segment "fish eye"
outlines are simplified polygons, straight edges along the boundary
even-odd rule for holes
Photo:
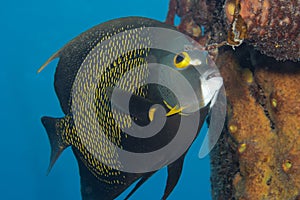
[[[175,55],[174,59],[174,63],[175,67],[179,69],[183,69],[190,65],[190,61],[191,61],[190,57],[187,52],[182,52],[180,53],[176,55]]]

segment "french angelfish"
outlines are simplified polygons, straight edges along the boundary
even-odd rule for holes
[[[145,36],[143,31],[153,27],[174,30],[174,27],[155,20],[138,17],[130,17],[114,20],[98,25],[81,34],[67,44],[48,59],[38,72],[39,72],[55,58],[59,58],[55,74],[54,87],[65,116],[62,118],[42,117],[41,121],[45,128],[50,141],[51,151],[49,171],[63,150],[71,146],[78,163],[81,181],[81,192],[83,200],[108,200],[116,198],[132,184],[138,181],[132,191],[128,194],[127,199],[160,168],[152,171],[130,172],[121,170],[117,151],[113,148],[106,145],[107,141],[102,139],[97,143],[93,143],[97,134],[95,130],[101,130],[111,143],[119,148],[138,153],[142,153],[154,151],[169,143],[175,136],[182,119],[192,119],[200,113],[200,117],[196,125],[198,134],[209,111],[209,104],[212,98],[207,99],[201,95],[201,84],[200,77],[205,75],[199,73],[195,68],[202,67],[205,57],[197,59],[182,47],[182,52],[174,53],[163,50],[147,47],[152,42],[150,34]],[[201,105],[195,105],[199,109],[194,109],[190,104],[194,103],[184,96],[186,105],[178,105],[178,97],[167,88],[158,84],[145,84],[146,79],[151,75],[156,77],[161,83],[172,84],[180,89],[182,83],[167,73],[156,70],[150,73],[147,67],[148,63],[162,63],[182,74],[191,84]],[[158,115],[153,105],[159,105],[165,109],[166,122],[161,130],[154,136],[142,138],[135,137],[126,133],[123,128],[130,127],[133,122],[141,126],[145,126],[155,120]],[[164,192],[162,199],[167,199],[179,180],[188,147],[174,162],[167,164],[168,175]],[[131,94],[128,113],[122,102],[122,97]],[[137,69],[135,76],[129,76],[123,80],[123,75],[133,69]],[[166,162],[169,158],[154,158],[153,162]],[[109,166],[95,156],[99,151]],[[131,44],[135,49],[129,48],[125,51],[119,50]],[[113,103],[112,98],[114,92],[118,97]],[[189,47],[193,52],[193,42]],[[92,148],[88,148],[85,144],[91,144]],[[120,122],[116,124],[116,117]],[[131,86],[138,85],[137,89]],[[104,46],[99,50],[99,45]],[[176,37],[173,42],[177,42]],[[116,36],[121,33],[125,34]],[[95,79],[94,83],[91,79]],[[92,95],[88,94],[92,91]]]

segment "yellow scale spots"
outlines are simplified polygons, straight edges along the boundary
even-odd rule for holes
[[[90,120],[92,116],[92,111],[96,113],[98,124],[101,128],[104,135],[113,143],[121,148],[121,131],[114,119],[115,118],[125,126],[131,126],[131,119],[129,115],[115,111],[113,115],[109,105],[110,100],[106,92],[107,87],[114,87],[117,82],[123,90],[142,96],[146,96],[145,89],[140,88],[135,91],[134,87],[137,82],[143,83],[146,79],[148,72],[143,68],[138,67],[146,63],[144,57],[148,56],[149,49],[147,48],[150,44],[150,39],[146,38],[140,37],[140,29],[135,30],[130,34],[121,34],[121,36],[117,36],[104,47],[105,51],[105,55],[101,48],[96,54],[91,55],[91,61],[88,63],[89,69],[79,84],[83,88],[83,92],[80,96],[80,100],[79,105],[84,109],[89,99],[85,92],[91,89],[95,91],[94,101],[92,106],[95,110],[80,113],[80,121],[79,125],[74,126],[70,126],[71,117],[67,117],[61,125],[65,129],[63,138],[66,143],[72,145],[80,151],[82,155],[82,160],[94,175],[103,181],[112,184],[124,184],[124,180],[119,180],[120,172],[112,169],[104,164],[93,156],[100,152],[104,161],[112,166],[121,167],[116,150],[110,146],[99,136],[99,132],[94,132],[97,126],[97,124],[91,124]],[[123,74],[137,66],[138,72],[135,77],[132,77],[119,81]],[[98,78],[99,84],[93,84],[86,81],[94,74],[99,74],[100,65],[104,70]],[[100,42],[107,39],[125,29],[122,28],[104,36]],[[124,46],[130,49],[137,49],[130,52],[125,52]],[[123,55],[115,60],[110,59],[116,55]],[[76,132],[84,132],[85,134],[78,136]],[[104,57],[108,52],[111,57]],[[88,150],[84,144],[90,145]],[[117,178],[115,180],[111,179],[113,175]],[[101,140],[95,144],[96,139]],[[108,180],[103,177],[110,177]]]

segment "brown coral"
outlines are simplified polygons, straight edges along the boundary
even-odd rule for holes
[[[242,41],[246,39],[247,43],[242,45],[234,51],[230,48],[222,47],[217,62],[224,80],[228,104],[227,108],[228,112],[226,124],[217,144],[211,153],[211,166],[212,198],[220,200],[235,199],[248,200],[279,199],[296,200],[300,199],[300,62],[281,62],[266,56],[254,50],[253,46],[261,52],[280,60],[289,59],[295,61],[299,59],[300,0],[285,1],[279,0],[274,1],[266,0],[227,0],[223,11],[218,3],[214,1],[190,0],[170,0],[176,3],[176,9],[169,13],[168,19],[172,19],[177,13],[181,18],[180,30],[192,36],[205,45],[215,42],[220,43],[230,36],[232,43],[229,45],[238,46],[235,39]],[[205,36],[195,37],[191,27],[204,25],[205,24]],[[222,26],[222,14],[226,16],[228,26]],[[232,26],[235,18],[236,25]],[[194,4],[184,3],[188,1]],[[219,1],[223,5],[224,1]]]
[[[181,18],[180,25],[179,23],[178,29],[183,32],[188,34],[198,41],[200,44],[205,45],[213,43],[219,43],[225,40],[225,30],[223,30],[222,12],[223,2],[225,0],[213,0],[209,1],[203,0],[170,0],[168,13],[166,23],[170,24],[174,24],[174,20],[176,15]]]
[[[232,183],[233,187],[231,195],[238,199],[295,199],[300,193],[300,174],[299,170],[300,156],[300,82],[300,73],[299,64],[286,63],[284,68],[289,70],[280,70],[283,64],[273,63],[264,63],[260,66],[255,66],[253,81],[248,82],[250,76],[248,69],[245,77],[245,69],[242,69],[233,54],[228,52],[218,57],[218,64],[225,81],[226,92],[231,111],[228,120],[228,128],[229,132],[235,140],[237,144],[235,151],[239,161],[239,169],[233,177]],[[221,191],[216,196],[223,196]],[[212,187],[221,187],[217,184]]]
[[[288,59],[296,61],[300,59],[300,0],[287,1],[277,0],[273,1],[269,0],[227,0],[225,6],[225,13],[229,24],[232,23],[234,19],[234,10],[237,6],[240,14],[247,26],[247,30],[248,41],[264,54],[274,57],[279,60],[284,60]],[[238,6],[234,4],[238,1]]]

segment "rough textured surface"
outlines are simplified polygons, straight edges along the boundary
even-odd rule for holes
[[[165,23],[173,24],[176,14],[181,20],[178,29],[183,32],[188,34],[196,39],[200,44],[205,45],[209,44],[226,42],[231,45],[231,34],[235,34],[237,38],[243,36],[238,44],[245,42],[252,45],[263,54],[274,57],[278,60],[288,60],[299,61],[300,55],[300,0],[284,1],[286,0],[277,0],[273,1],[267,0],[209,0],[170,0],[168,16]],[[238,22],[242,22],[246,27],[238,26],[240,23],[234,24],[234,17],[239,18]]]
[[[180,24],[178,25],[178,29],[183,32],[188,34],[198,41],[200,44],[204,45],[224,41],[226,36],[226,31],[223,26],[224,22],[223,21],[223,15],[222,8],[225,0],[213,0],[209,1],[203,0],[170,0],[169,11],[167,16],[166,23],[173,24],[176,15],[181,18]]]
[[[237,159],[238,164],[233,162],[226,167],[230,167],[232,172],[237,172],[230,178],[234,180],[228,184],[232,187],[231,196],[237,199],[296,199],[300,192],[300,173],[299,169],[300,157],[300,96],[300,66],[296,63],[276,63],[270,59],[266,62],[260,63],[256,66],[246,66],[239,62],[234,54],[230,51],[218,56],[218,65],[224,78],[229,110],[228,115],[227,130],[226,134],[230,134],[233,139],[234,143],[228,150],[233,149],[235,153],[233,157]],[[216,200],[220,197],[229,198],[228,194],[223,193],[224,190],[219,190],[219,193],[214,196]],[[213,187],[229,187],[227,182],[224,186],[222,182],[215,184],[214,182]],[[215,155],[212,159],[212,165],[215,159],[222,159],[222,156]],[[223,176],[222,172],[218,172],[212,176]],[[282,65],[284,65],[285,70],[282,70]],[[254,71],[253,75],[249,68]],[[220,145],[224,146],[224,141]],[[238,165],[238,169],[234,169]]]
[[[284,61],[275,61],[289,59],[295,61],[300,57],[299,48],[299,20],[300,11],[299,0],[287,1],[276,0],[272,2],[265,0],[261,1],[255,0],[233,0],[234,3],[238,2],[241,7],[239,14],[247,24],[247,35],[246,44],[237,47],[235,51],[227,47],[220,48],[217,58],[217,64],[220,68],[224,81],[228,103],[228,113],[225,127],[217,144],[211,153],[212,187],[212,198],[218,200],[236,199],[247,200],[279,199],[300,200],[300,62]],[[188,0],[171,0],[167,22],[172,24],[176,14],[181,18],[181,22],[177,28],[193,37],[203,45],[209,45],[216,43],[215,48],[226,39],[231,19],[230,14],[235,10],[227,10],[229,4],[222,1]],[[272,55],[275,59],[268,57],[262,54]]]
[[[284,1],[286,0],[277,0],[273,1],[269,0],[227,0],[225,6],[227,22],[232,23],[232,11],[234,2],[239,2],[240,9],[239,13],[247,25],[247,34],[248,38],[247,42],[251,44],[263,53],[267,55],[272,56],[279,60],[285,60],[289,59],[294,61],[299,60],[300,56],[300,0]]]

